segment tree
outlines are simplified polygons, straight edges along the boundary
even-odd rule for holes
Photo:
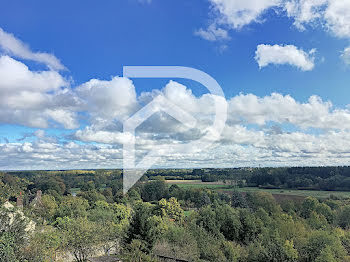
[[[220,236],[221,233],[227,240],[235,241],[239,239],[239,235],[241,230],[241,223],[239,217],[239,215],[237,211],[226,204],[220,205],[216,204],[212,207],[207,207],[203,208],[199,211],[199,215],[197,219],[197,224],[205,229],[209,232],[216,236]]]
[[[328,257],[330,253],[338,260],[335,261],[342,261],[346,254],[345,248],[343,246],[339,237],[336,232],[314,231],[309,237],[306,244],[302,247],[301,254],[302,261],[314,261],[319,258],[321,254],[324,249],[329,249],[324,251],[324,255],[326,252]]]
[[[336,262],[338,261],[334,255],[332,251],[329,247],[327,247],[323,249],[320,253],[320,254],[315,261],[316,262]]]
[[[57,211],[57,215],[60,217],[64,217],[66,216],[71,218],[84,217],[87,215],[87,209],[89,208],[89,204],[87,200],[81,197],[65,196],[59,206]]]
[[[64,239],[61,232],[55,228],[47,226],[43,228],[38,233],[38,231],[31,235],[29,242],[26,246],[22,249],[23,261],[43,262],[50,261],[56,261],[56,256],[58,251],[63,248],[64,244]]]
[[[11,233],[7,232],[0,235],[0,257],[2,262],[19,262],[16,255],[16,246],[14,242],[14,237]]]
[[[237,208],[244,208],[248,207],[247,201],[246,200],[242,194],[242,193],[235,191],[234,190],[231,199],[231,203],[232,207]]]
[[[263,222],[257,217],[248,209],[240,209],[239,212],[239,217],[241,225],[239,235],[239,242],[246,244],[250,242],[255,240],[262,231],[263,226]]]
[[[54,220],[54,217],[57,211],[58,205],[54,197],[50,195],[46,195],[46,194],[42,196],[41,201],[41,205],[35,206],[34,209],[39,216],[40,217],[45,219],[43,220],[47,220],[51,222],[55,221]]]
[[[145,248],[144,247],[143,242],[137,239],[135,239],[123,249],[123,261],[130,262],[157,262],[158,260],[152,257],[145,252]]]
[[[29,223],[29,219],[25,217],[21,211],[19,211],[12,207],[8,208],[1,208],[0,211],[0,257],[2,262],[13,262],[21,260],[21,255],[20,251],[24,246],[29,237],[28,233],[29,229],[28,227]]]
[[[338,225],[344,229],[345,229],[349,228],[350,224],[350,206],[346,205],[348,206],[343,207],[340,212],[338,216]]]
[[[207,192],[203,191],[202,193],[201,191],[200,202],[200,206],[203,207],[207,206],[211,204],[211,201],[209,197]]]
[[[173,225],[170,226],[161,239],[159,239],[153,248],[153,251],[155,254],[169,257],[191,261],[196,261],[199,257],[199,251],[197,245],[196,239],[186,228],[178,226]]]
[[[104,201],[97,201],[92,209],[88,213],[88,217],[90,221],[96,222],[97,227],[97,231],[99,232],[98,236],[106,254],[110,255],[109,254],[112,247],[118,245],[120,240],[124,235],[126,228],[129,224],[130,212],[127,207],[121,204],[109,204]]]
[[[62,178],[55,176],[46,176],[42,177],[38,177],[35,184],[36,188],[40,189],[44,192],[49,191],[47,190],[52,190],[56,191],[59,195],[63,195],[66,190],[66,186]]]
[[[83,198],[87,200],[88,200],[89,204],[92,205],[96,202],[99,201],[106,201],[106,199],[104,195],[100,193],[95,189],[91,189],[93,190],[84,191],[79,193],[78,196]]]
[[[184,213],[183,209],[181,209],[180,205],[175,197],[171,197],[168,202],[166,199],[161,199],[156,207],[156,213],[161,216],[170,218],[177,222],[181,222],[182,221],[184,217]]]
[[[163,198],[167,198],[169,194],[168,187],[166,183],[162,180],[155,180],[157,181],[152,181],[145,184],[142,189],[141,196],[143,200],[147,202],[154,201],[158,201]]]
[[[288,240],[284,241],[280,238],[276,232],[269,236],[264,236],[263,240],[256,240],[249,245],[249,249],[248,261],[259,262],[276,262],[280,261],[287,262],[293,262],[297,261],[298,257],[298,253],[294,246],[293,242]]]
[[[262,208],[270,214],[276,213],[280,211],[281,209],[279,205],[278,206],[275,199],[270,193],[264,192],[253,192],[247,194],[246,198],[249,203],[250,206],[255,210],[256,210],[261,207]]]
[[[144,243],[145,249],[146,247],[148,251],[152,248],[156,240],[166,231],[167,227],[167,220],[153,214],[154,206],[149,203],[137,202],[134,208],[134,213],[131,222],[130,227],[127,233],[126,239],[126,243],[131,243],[133,239],[138,239]]]
[[[97,238],[98,234],[97,227],[96,223],[90,221],[86,218],[79,217],[77,218],[71,218],[66,217],[62,218],[57,218],[57,226],[63,233],[64,238],[66,242],[66,247],[74,256],[77,262],[85,262],[89,256],[93,255],[93,247],[97,244],[99,239]]]
[[[309,218],[312,212],[315,212],[319,204],[318,200],[312,197],[308,197],[303,201],[301,209],[301,216],[305,218]]]

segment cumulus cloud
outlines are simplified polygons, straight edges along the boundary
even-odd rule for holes
[[[270,8],[279,6],[281,2],[280,0],[210,0],[214,10],[219,14],[218,23],[225,24],[235,29],[239,29],[253,22],[260,22],[262,14]]]
[[[166,166],[171,167],[183,165],[191,166],[202,165],[223,166],[227,165],[227,159],[231,159],[238,166],[250,166],[257,162],[272,165],[290,165],[294,163],[308,165],[343,163],[350,158],[350,144],[347,140],[350,136],[350,110],[335,108],[331,102],[323,101],[319,96],[311,96],[307,102],[299,102],[289,95],[274,93],[268,96],[261,97],[251,94],[240,94],[228,100],[229,108],[229,115],[228,122],[220,139],[216,146],[204,152],[198,153],[188,152],[181,155],[169,155],[165,152],[159,151],[162,158],[159,167]],[[183,108],[197,119],[197,126],[193,129],[186,129],[179,123],[165,115],[160,115],[152,119],[147,120],[139,130],[136,141],[138,146],[137,155],[143,157],[150,149],[155,150],[165,144],[170,147],[174,144],[187,143],[205,136],[204,130],[212,123],[215,110],[212,99],[209,94],[197,97],[185,86],[171,80],[162,90],[144,93],[136,99],[139,104],[146,104],[160,93],[170,101]],[[108,144],[119,147],[129,137],[122,133],[122,129],[112,124],[99,122],[75,132],[74,139],[87,143],[97,143],[101,145]],[[270,124],[279,124],[278,131],[271,132],[266,126]],[[283,125],[291,125],[296,131],[284,131]],[[257,124],[258,128],[247,127]],[[319,130],[317,133],[312,130]]]
[[[343,38],[350,38],[350,4],[349,0],[328,0],[329,3],[324,15],[327,25],[328,28],[337,36]]]
[[[248,25],[254,23],[262,23],[268,19],[266,14],[272,10],[276,10],[275,14],[282,16],[287,16],[295,21],[292,23],[300,30],[305,30],[307,26],[314,27],[318,26],[329,31],[337,37],[342,38],[350,38],[350,5],[349,0],[210,0],[215,16],[213,25],[219,25],[234,30],[239,30]],[[204,39],[211,41],[215,40],[215,34],[209,30],[201,30],[200,31]],[[211,28],[217,28],[214,26]]]
[[[317,20],[322,18],[322,12],[324,9],[328,1],[326,0],[294,0],[292,1],[287,1],[285,4],[285,8],[288,16],[294,18],[294,24],[297,28],[301,30],[305,30],[305,25],[310,23],[314,23]]]
[[[0,142],[0,165],[2,169],[19,169],[110,168],[121,167],[122,159],[122,143],[131,139],[130,135],[123,133],[122,122],[127,119],[159,95],[186,111],[198,121],[194,128],[188,128],[173,118],[161,112],[154,115],[136,129],[137,145],[136,153],[139,157],[163,145],[171,146],[191,142],[203,137],[212,131],[209,126],[213,123],[215,112],[214,96],[207,94],[196,96],[187,86],[171,80],[160,90],[155,90],[137,95],[134,84],[130,79],[116,76],[108,80],[92,79],[74,88],[70,88],[70,82],[55,70],[32,71],[24,63],[4,54],[0,59],[0,124],[16,124],[39,128],[12,143],[4,138]],[[346,108],[335,108],[331,102],[314,95],[306,101],[298,101],[290,95],[275,93],[262,97],[251,94],[239,94],[228,100],[228,121],[223,133],[213,147],[195,154],[190,150],[181,154],[168,154],[162,150],[157,151],[162,157],[157,167],[202,166],[253,166],[259,163],[266,165],[322,165],[347,164],[350,159],[350,110]],[[288,64],[305,71],[312,70],[314,66],[314,50],[307,52],[294,46],[258,45],[255,58],[261,68],[270,64]],[[318,9],[307,7],[305,0],[301,8],[305,14],[299,18],[300,26],[322,18],[315,13]],[[58,127],[66,129],[78,129],[65,136],[51,136],[43,128]],[[231,26],[238,28],[244,24],[242,21],[259,21],[260,15],[254,19],[232,20]],[[248,8],[255,1],[248,1],[239,6],[238,1],[231,6]],[[347,47],[341,56],[346,62],[350,52]],[[267,2],[262,1],[259,10],[263,10]],[[217,31],[212,30],[215,39]],[[320,2],[312,1],[313,6]],[[84,117],[83,122],[78,116]],[[79,128],[82,122],[84,127]]]
[[[227,30],[218,27],[214,24],[212,24],[206,29],[204,29],[202,28],[197,31],[195,31],[195,35],[196,35],[206,40],[211,41],[229,40],[230,38]]]
[[[121,77],[114,77],[109,81],[93,79],[76,88],[76,94],[83,99],[85,105],[83,109],[87,111],[95,118],[113,119],[117,118],[121,121],[123,121],[130,117],[131,112],[135,111],[137,107],[136,94],[135,88],[131,80]]]
[[[127,134],[120,132],[116,131],[112,132],[113,131],[98,130],[94,130],[94,127],[87,127],[83,130],[79,130],[74,134],[74,138],[81,141],[88,142],[95,142],[105,144],[122,144],[133,138],[132,137],[131,134]]]
[[[62,104],[58,103],[58,98],[62,98],[67,91],[65,89],[69,88],[69,82],[56,71],[32,71],[24,64],[8,56],[0,56],[0,123],[19,124],[34,127],[40,127],[45,128],[49,126],[49,121],[52,120],[62,125],[66,128],[76,128],[78,125],[75,117],[75,113],[66,106],[69,99]]]
[[[18,58],[30,60],[45,64],[51,69],[56,70],[62,70],[66,68],[61,64],[60,60],[53,55],[48,53],[40,52],[34,52],[24,43],[18,39],[12,34],[6,32],[0,27],[0,48],[9,54],[18,57]]]
[[[304,30],[306,25],[310,24],[313,25],[319,25],[325,28],[330,30],[335,36],[342,38],[350,38],[350,4],[348,0],[292,0],[294,1],[289,1],[285,4],[285,8],[288,16],[295,19],[294,25],[299,29]]]
[[[303,129],[312,128],[327,130],[327,129],[350,130],[350,111],[347,109],[342,109],[334,108],[331,102],[323,101],[319,96],[311,96],[307,103],[301,103],[297,101],[289,95],[284,96],[278,93],[274,93],[269,96],[261,97],[251,94],[246,95],[242,94],[236,96],[229,100],[229,118],[232,123],[244,123],[262,125],[272,122],[283,124],[291,124]]]
[[[343,60],[346,65],[350,65],[350,46],[346,48],[345,48],[341,55],[342,60]]]
[[[281,65],[286,64],[296,67],[303,71],[311,71],[314,67],[314,59],[313,54],[315,53],[315,49],[313,49],[307,53],[301,49],[299,49],[293,45],[268,45],[262,44],[257,46],[256,54],[255,58],[260,68],[265,67],[271,64]]]

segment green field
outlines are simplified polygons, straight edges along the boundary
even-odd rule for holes
[[[225,185],[206,184],[175,184],[182,188],[206,188],[216,190],[221,189],[225,189],[227,190],[231,189],[232,191],[232,187]],[[168,184],[171,185],[173,184]]]
[[[282,195],[304,197],[311,196],[317,198],[328,198],[332,195],[341,198],[350,198],[350,192],[342,191],[328,191],[306,190],[279,189],[265,189],[254,187],[242,187],[244,188],[235,187],[221,183],[207,183],[196,180],[191,181],[189,180],[181,180],[183,181],[175,180],[166,180],[169,187],[174,184],[175,184],[182,188],[205,188],[230,194],[229,193],[233,191],[244,192],[256,192],[254,191],[267,192],[276,195]],[[71,188],[71,193],[79,194],[80,188]],[[101,187],[101,190],[105,188],[105,187]]]
[[[332,195],[341,198],[350,198],[350,192],[338,191],[328,191],[306,190],[301,190],[279,189],[263,189],[251,187],[245,187],[241,188],[235,188],[234,190],[241,192],[250,192],[259,191],[268,192],[272,194],[283,195],[299,196],[304,197],[311,196],[317,198],[329,198],[331,194]],[[221,191],[231,191],[234,189],[224,189]]]
[[[216,183],[208,183],[196,181],[190,182],[192,181],[173,181],[169,180],[166,182],[170,185],[175,184],[182,188],[206,188],[219,191],[228,193],[234,190],[240,192],[256,192],[254,191],[267,192],[276,195],[285,195],[305,197],[310,196],[317,198],[328,198],[332,195],[341,198],[350,198],[350,192],[340,191],[328,191],[306,190],[279,189],[263,189],[255,187],[244,187],[242,188],[234,187],[220,183],[214,184]]]
[[[70,191],[71,194],[75,195],[79,193],[80,192],[80,188],[71,188]]]

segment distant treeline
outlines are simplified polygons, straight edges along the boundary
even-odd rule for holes
[[[162,178],[168,180],[200,180],[207,182],[223,181],[229,185],[259,187],[267,188],[290,189],[320,190],[341,191],[350,191],[350,166],[341,166],[337,167],[290,167],[268,168],[214,168],[192,169],[150,169],[140,181],[155,180]],[[94,184],[98,188],[111,187],[115,193],[122,186],[120,181],[123,175],[121,169],[115,169],[113,170],[83,170],[49,171],[23,171],[7,172],[8,175],[14,175],[19,178],[25,179],[37,188],[44,190],[52,189],[62,193],[67,192],[72,188],[82,188],[89,187],[89,182]]]
[[[199,169],[192,172],[199,176],[203,182],[212,182],[220,180],[233,181],[238,185],[269,188],[317,190],[344,191],[350,191],[350,167],[346,166],[340,167],[294,167],[272,168],[231,169],[214,170],[206,169]]]

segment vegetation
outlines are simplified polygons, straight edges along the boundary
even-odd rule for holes
[[[116,252],[126,261],[158,261],[163,256],[198,262],[213,261],[296,261],[304,262],[337,261],[350,261],[350,199],[337,197],[333,195],[320,197],[316,195],[299,198],[280,199],[265,191],[271,190],[275,193],[308,189],[299,192],[315,192],[324,188],[325,181],[335,182],[327,186],[328,190],[347,190],[347,184],[337,182],[340,177],[347,177],[348,168],[265,168],[263,169],[234,169],[196,170],[169,170],[165,172],[152,170],[124,196],[122,192],[122,172],[118,170],[33,171],[4,173],[0,173],[0,199],[2,207],[0,211],[0,261],[8,262],[21,261],[64,261],[63,255],[69,253],[79,262],[85,261],[98,250],[102,250],[107,256]],[[180,182],[166,183],[165,178],[175,180],[189,178],[195,187]],[[308,183],[302,184],[291,181],[292,173],[297,180],[310,179]],[[15,202],[18,197],[23,199],[23,207],[17,207]],[[35,229],[28,226],[35,221]],[[199,178],[207,182],[194,181]],[[218,177],[221,182],[215,183]]]

